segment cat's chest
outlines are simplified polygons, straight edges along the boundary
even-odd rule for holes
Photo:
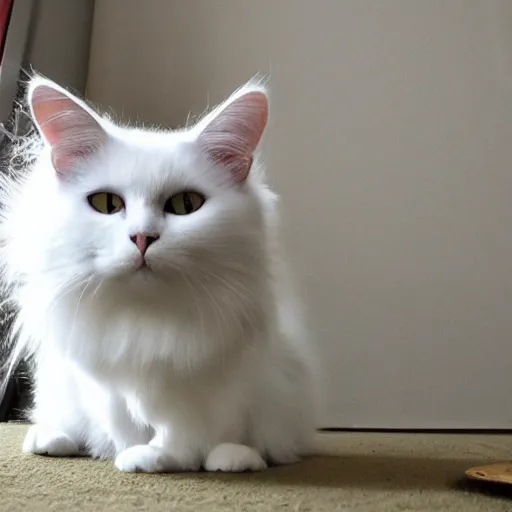
[[[101,363],[116,364],[139,364],[149,358],[159,358],[158,353],[164,356],[167,347],[174,346],[182,340],[185,344],[187,339],[196,336],[194,326],[175,317],[171,314],[165,315],[149,315],[135,309],[128,311],[114,311],[110,308],[86,308],[76,313],[65,311],[54,320],[51,327],[56,342],[71,356],[82,361],[97,365]]]
[[[51,323],[51,335],[45,339],[53,339],[60,351],[92,372],[100,372],[106,375],[134,375],[131,370],[144,369],[145,374],[151,374],[154,363],[160,363],[175,369],[178,373],[202,366],[217,359],[224,359],[237,348],[241,348],[251,344],[258,333],[251,322],[225,321],[225,314],[214,316],[196,307],[194,315],[178,307],[166,307],[137,304],[127,308],[126,301],[120,304],[110,301],[92,301],[78,306],[72,304],[54,311]]]

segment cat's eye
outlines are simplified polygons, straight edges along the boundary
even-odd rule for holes
[[[114,214],[120,211],[124,208],[124,202],[122,198],[118,195],[110,192],[98,192],[88,196],[88,201],[91,207],[97,211],[103,214]]]
[[[184,191],[169,198],[166,202],[164,208],[165,212],[177,215],[187,215],[196,211],[204,204],[205,198],[199,193],[191,191]]]

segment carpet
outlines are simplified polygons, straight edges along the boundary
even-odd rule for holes
[[[476,488],[461,479],[469,466],[512,459],[512,437],[505,435],[474,435],[327,433],[318,435],[319,455],[292,466],[271,469],[262,473],[233,475],[205,473],[162,475],[126,474],[118,472],[111,463],[86,459],[58,459],[22,454],[20,448],[27,426],[16,424],[0,424],[0,510],[13,512],[45,510],[73,512],[86,510],[97,511],[269,511],[310,512],[337,511],[454,511],[461,512],[512,511],[512,500],[508,488],[500,491]]]

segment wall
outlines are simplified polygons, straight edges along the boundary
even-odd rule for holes
[[[94,0],[35,0],[32,20],[31,35],[29,40],[25,65],[32,68],[54,80],[82,94],[85,90],[87,78]]]
[[[184,123],[189,111],[200,113],[208,102],[215,103],[257,71],[272,72],[272,119],[265,143],[272,182],[283,196],[284,238],[301,281],[311,320],[325,364],[325,406],[322,425],[355,427],[512,427],[510,363],[512,356],[512,52],[512,3],[508,0],[279,0],[145,0],[99,0],[95,13],[88,88],[88,97],[128,118],[174,126]]]
[[[12,114],[14,100],[20,92],[19,79],[25,80],[33,71],[43,74],[80,94],[84,93],[87,76],[94,0],[21,0],[16,0],[12,6],[0,71],[0,122],[5,123]]]

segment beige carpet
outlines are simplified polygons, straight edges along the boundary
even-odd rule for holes
[[[512,511],[512,500],[501,491],[490,494],[459,482],[467,466],[512,458],[512,436],[392,434],[320,434],[317,443],[324,454],[293,466],[273,469],[257,474],[227,475],[213,474],[149,475],[119,473],[110,463],[83,459],[55,459],[21,454],[20,447],[27,426],[13,424],[0,424],[0,511],[56,510],[70,512],[86,510],[97,511],[283,511],[298,512],[313,511],[455,511],[459,512]]]

